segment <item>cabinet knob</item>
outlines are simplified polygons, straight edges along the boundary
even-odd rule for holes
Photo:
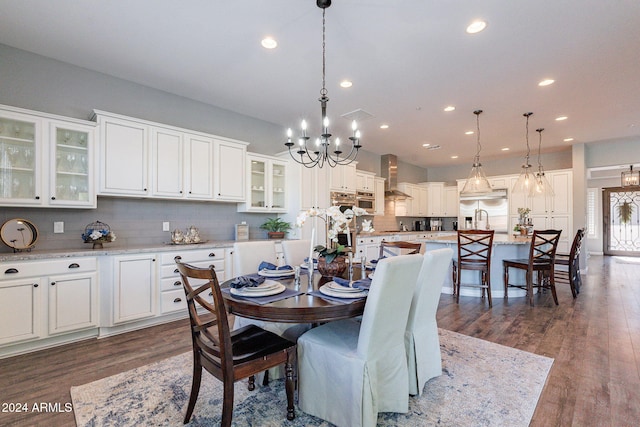
[[[56,200],[56,198],[57,197],[53,196],[52,195],[51,200]]]
[[[38,200],[41,198],[39,196],[35,196],[35,199]]]
[[[56,282],[51,282],[51,286],[55,286]]]
[[[173,302],[176,303],[178,303],[182,301],[182,299],[180,298],[175,298]]]
[[[179,194],[182,194],[184,192],[181,190],[180,189]],[[190,193],[190,192],[189,191],[189,193]]]
[[[211,257],[215,257],[216,256],[215,253],[209,253],[209,255],[207,256]]]
[[[73,263],[69,265],[68,268],[71,269],[78,268],[80,267],[78,263]]]
[[[179,271],[176,267],[176,269],[174,269],[174,273],[177,273],[175,274],[179,273]]]
[[[180,286],[183,284],[179,281],[175,281],[173,285],[176,286]]]
[[[143,188],[143,192],[144,190],[146,193],[147,189],[148,188]]]
[[[35,289],[36,288],[39,286],[39,285],[37,283],[33,285]]]
[[[5,269],[5,274],[15,274],[20,272],[15,268],[10,268],[6,270]]]

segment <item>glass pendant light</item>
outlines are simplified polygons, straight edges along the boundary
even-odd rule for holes
[[[512,193],[531,194],[532,188],[534,185],[534,180],[535,178],[531,170],[531,166],[529,163],[530,150],[529,141],[529,117],[534,114],[531,112],[522,114],[526,119],[526,141],[527,151],[524,164],[522,164],[520,174],[512,189]]]
[[[473,112],[476,116],[477,132],[477,150],[471,171],[463,188],[460,194],[469,194],[490,192],[492,188],[482,168],[480,161],[480,154],[481,148],[480,139],[479,116],[483,111],[481,110],[476,110]]]
[[[538,161],[538,171],[535,175],[535,183],[532,188],[532,192],[530,195],[534,197],[544,197],[553,196],[554,194],[552,187],[545,175],[544,169],[541,162],[541,149],[542,133],[544,130],[544,128],[539,128],[535,131],[539,133]]]
[[[636,186],[640,185],[640,171],[633,171],[633,165],[630,165],[629,171],[623,171],[621,174],[621,186],[624,187],[632,186]]]

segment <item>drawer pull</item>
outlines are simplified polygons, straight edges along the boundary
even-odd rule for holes
[[[209,296],[213,296],[212,292],[210,290],[209,295]],[[37,286],[37,285],[36,284],[36,286]]]
[[[207,256],[211,257],[215,257],[216,256],[215,253],[209,253],[209,255]]]
[[[33,288],[36,288],[40,285],[37,284],[32,285],[35,287]]]
[[[179,271],[176,267],[176,269],[174,269],[174,273],[177,273],[175,274],[179,273]]]
[[[56,284],[56,282],[51,282],[51,286],[55,286]]]
[[[182,299],[180,298],[175,298],[173,302],[176,303],[178,303],[182,301]]]
[[[176,286],[180,286],[183,284],[179,281],[175,281],[173,285]]]
[[[10,268],[6,270],[5,269],[5,274],[15,274],[20,272],[15,268]]]
[[[71,269],[79,268],[80,267],[78,263],[73,263],[69,265],[68,268]]]

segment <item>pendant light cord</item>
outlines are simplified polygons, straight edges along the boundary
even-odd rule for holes
[[[477,150],[474,163],[479,164],[479,158],[481,149],[480,136],[479,115],[484,111],[482,110],[475,110],[474,113],[476,115],[477,129]]]
[[[534,114],[531,112],[529,112],[522,115],[526,117],[526,144],[527,148],[526,161],[525,166],[530,166],[529,163],[530,154],[529,135],[529,117]]]
[[[539,137],[538,156],[538,167],[540,171],[542,171],[541,154],[541,149],[542,133],[544,130],[544,128],[539,128],[535,130],[539,133]]]

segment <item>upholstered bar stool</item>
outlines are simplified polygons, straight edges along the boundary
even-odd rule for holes
[[[511,259],[503,260],[504,276],[504,299],[508,300],[508,287],[514,287],[526,290],[530,305],[534,307],[533,294],[533,288],[546,289],[551,289],[555,304],[558,305],[557,295],[555,285],[554,265],[556,252],[561,230],[534,230],[528,259]],[[526,271],[524,284],[513,284],[509,283],[509,268],[521,269]],[[534,284],[533,275],[536,271],[537,280]]]
[[[482,291],[483,300],[486,292],[489,307],[492,307],[491,282],[490,274],[491,266],[491,258],[494,234],[494,230],[459,230],[457,234],[458,238],[458,258],[453,260],[453,270],[452,270],[454,289],[454,294],[456,297],[456,303],[459,303],[460,290],[461,286],[470,287],[479,287]],[[479,282],[462,284],[462,270],[471,270],[479,272]]]

